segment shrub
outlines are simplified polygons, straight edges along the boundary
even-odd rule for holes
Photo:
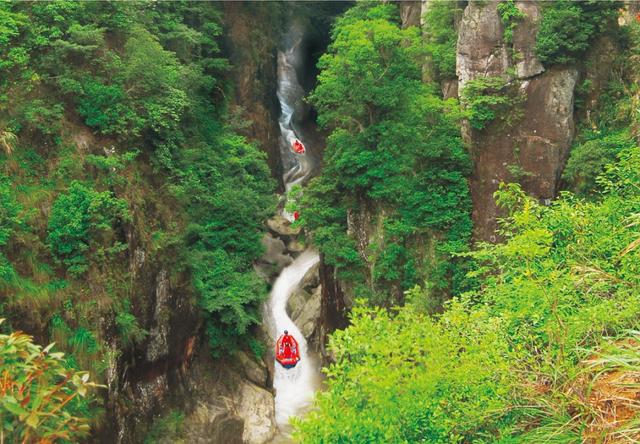
[[[605,31],[617,16],[620,2],[614,1],[604,1],[588,0],[577,2],[566,0],[558,0],[548,3],[543,9],[543,14],[536,38],[535,52],[542,63],[548,65],[574,63],[579,60],[589,47],[595,36]]]
[[[497,9],[504,27],[504,31],[503,38],[507,44],[511,44],[513,41],[513,34],[519,22],[523,20],[526,16],[517,6],[514,0],[507,0],[498,4]]]
[[[252,264],[262,253],[261,239],[264,221],[273,213],[275,207],[274,184],[265,161],[265,155],[243,138],[232,133],[221,125],[210,140],[203,141],[186,150],[178,166],[184,171],[179,184],[174,190],[179,199],[184,202],[190,222],[185,232],[186,258],[192,277],[193,284],[207,320],[207,331],[212,351],[216,355],[226,349],[234,349],[247,341],[252,326],[260,321],[260,305],[267,294],[266,285],[253,269]]]
[[[79,276],[87,270],[88,264],[88,255],[93,247],[103,244],[110,246],[114,244],[113,235],[113,229],[116,221],[124,221],[130,219],[126,201],[122,199],[115,198],[110,191],[98,192],[77,181],[73,181],[67,192],[59,195],[52,207],[48,225],[48,243],[53,254],[64,263],[70,273],[75,276]],[[103,236],[103,242],[100,242],[99,236]]]
[[[458,125],[457,103],[441,101],[422,80],[423,44],[415,28],[399,29],[395,6],[388,4],[361,3],[347,12],[336,24],[330,49],[319,61],[319,83],[309,99],[317,107],[319,123],[330,132],[324,156],[324,167],[321,176],[312,180],[302,199],[302,221],[329,264],[336,265],[340,274],[380,295],[382,301],[391,294],[397,300],[402,299],[402,290],[412,286],[426,276],[416,272],[415,263],[421,261],[423,252],[417,246],[421,239],[435,240],[437,254],[432,262],[437,262],[454,250],[448,234],[457,230],[459,248],[469,239],[469,197],[465,177],[468,172],[469,160],[461,140]],[[370,246],[362,245],[358,250],[352,227],[348,227],[349,213],[354,219],[365,212],[379,219],[371,223],[378,225]]]
[[[472,274],[481,280],[479,289],[457,296],[440,315],[428,316],[419,310],[430,293],[419,289],[409,291],[410,305],[391,311],[357,307],[352,312],[351,326],[331,335],[330,346],[336,362],[327,369],[327,390],[317,394],[316,408],[303,419],[296,421],[297,436],[302,443],[419,442],[446,443],[492,442],[507,443],[578,442],[587,438],[594,423],[601,427],[599,439],[636,435],[638,406],[632,401],[623,404],[635,414],[625,424],[626,414],[604,424],[593,406],[589,383],[600,378],[605,370],[626,371],[629,382],[637,375],[637,339],[640,322],[640,187],[640,147],[621,151],[617,162],[608,166],[598,180],[603,190],[596,201],[584,201],[566,192],[550,206],[540,205],[516,184],[502,185],[495,199],[508,209],[508,216],[501,221],[502,244],[481,244],[470,254],[477,262]],[[585,359],[592,365],[585,370]]]
[[[454,20],[457,15],[461,14],[461,10],[458,6],[456,1],[442,0],[438,0],[430,3],[424,18],[426,25],[424,30],[426,37],[426,48],[430,61],[430,65],[433,72],[434,80],[439,81],[456,78],[456,57],[457,33],[455,27]]]
[[[128,127],[135,117],[133,110],[126,105],[126,96],[121,86],[117,85],[105,85],[94,79],[86,79],[82,86],[82,95],[79,97],[77,109],[79,114],[84,117],[86,125],[96,128],[103,134],[117,134],[126,132]]]
[[[352,312],[350,328],[336,332],[331,336],[330,348],[337,361],[326,370],[329,382],[326,391],[318,393],[316,401],[317,410],[312,410],[303,420],[295,421],[298,439],[303,443],[356,443],[373,442],[397,443],[418,442],[449,443],[472,442],[476,436],[497,436],[510,414],[508,407],[515,381],[509,371],[509,360],[516,358],[509,350],[507,339],[502,335],[499,322],[492,321],[485,311],[469,312],[459,305],[453,305],[439,323],[418,312],[409,304],[394,315],[380,309],[355,308]]]
[[[569,158],[563,174],[563,179],[569,183],[574,192],[581,194],[589,194],[594,193],[597,189],[596,178],[604,172],[605,166],[615,160],[618,154],[625,149],[633,147],[635,143],[626,129],[621,131],[612,133],[606,135],[602,135],[595,133],[588,135],[585,140],[571,148],[571,154]]]
[[[13,234],[16,228],[21,222],[19,215],[21,207],[16,201],[11,181],[8,177],[0,174],[0,247],[6,246]],[[0,252],[0,279],[7,281],[13,276],[15,272],[13,267],[3,252]]]
[[[469,80],[464,86],[461,96],[461,101],[468,112],[468,119],[471,127],[480,130],[484,129],[492,121],[497,120],[504,125],[509,126],[522,117],[523,111],[519,107],[525,99],[522,93],[518,90],[516,85],[501,77],[488,76]]]

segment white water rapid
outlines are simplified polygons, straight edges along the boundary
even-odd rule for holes
[[[304,59],[301,45],[303,37],[303,30],[298,24],[293,23],[284,39],[285,50],[278,51],[277,68],[278,86],[277,95],[281,108],[281,114],[279,120],[280,134],[280,154],[284,172],[283,179],[287,191],[294,185],[303,182],[312,170],[313,166],[313,161],[311,141],[303,135],[301,126],[296,119],[303,117],[304,110],[303,100],[305,93],[298,80],[297,71],[301,69],[301,64]],[[293,152],[291,148],[293,141],[297,138],[304,144],[307,150],[306,155],[299,155]]]
[[[290,265],[283,270],[274,284],[269,302],[269,309],[272,317],[274,338],[282,333],[286,328],[299,342],[301,361],[292,369],[285,369],[276,362],[275,367],[274,387],[276,391],[275,403],[276,415],[276,421],[280,427],[286,429],[289,418],[303,412],[313,398],[313,393],[319,386],[320,380],[317,357],[309,351],[306,339],[286,313],[286,306],[288,298],[297,288],[301,280],[309,269],[319,261],[319,256],[315,251],[306,250]]]
[[[300,330],[287,315],[286,308],[288,299],[299,286],[301,281],[309,269],[319,261],[319,254],[311,249],[306,249],[288,267],[284,268],[274,283],[266,309],[265,318],[274,342],[286,330],[295,337],[299,344],[301,358],[295,368],[286,369],[276,362],[274,380],[276,421],[282,433],[274,442],[289,442],[289,419],[293,416],[300,416],[310,405],[315,391],[319,388],[321,383],[319,359],[308,347],[307,342]],[[282,110],[279,120],[280,132],[280,151],[284,174],[283,181],[288,192],[294,184],[302,184],[310,175],[315,164],[313,143],[303,132],[304,107],[303,100],[305,93],[299,82],[297,75],[304,60],[301,45],[303,38],[303,29],[294,23],[290,28],[284,40],[284,50],[278,52],[278,87],[277,94]],[[297,138],[302,141],[307,151],[305,155],[296,155],[291,148],[291,144]],[[292,216],[283,211],[283,216],[292,221]]]

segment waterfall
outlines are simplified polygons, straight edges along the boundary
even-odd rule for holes
[[[298,80],[297,73],[304,59],[303,49],[301,45],[304,33],[300,25],[293,23],[284,39],[284,49],[278,51],[277,64],[278,89],[277,94],[281,109],[281,114],[279,119],[280,137],[279,141],[280,155],[284,171],[283,180],[286,191],[290,190],[293,185],[302,183],[308,176],[313,168],[313,156],[310,155],[314,148],[311,141],[303,133],[295,118],[302,117],[304,90]],[[295,154],[290,147],[296,138],[305,144],[308,153],[304,155]]]
[[[286,308],[288,299],[299,286],[306,273],[319,261],[319,254],[311,249],[307,249],[288,266],[284,268],[274,283],[266,309],[265,318],[274,341],[287,329],[299,343],[301,360],[293,369],[284,369],[279,363],[275,363],[274,387],[276,392],[275,401],[276,421],[282,432],[287,433],[289,418],[303,413],[306,407],[310,406],[313,395],[321,383],[319,359],[308,347],[307,342],[300,330],[287,315]],[[305,92],[299,82],[297,74],[304,60],[302,44],[304,34],[302,27],[293,23],[284,39],[282,50],[278,52],[278,86],[277,95],[281,108],[281,114],[279,119],[280,135],[280,154],[284,172],[283,179],[285,190],[289,191],[293,185],[303,183],[311,174],[316,162],[313,154],[315,150],[311,137],[305,134],[302,123],[304,111],[303,99]],[[296,138],[304,143],[307,151],[305,155],[296,155],[291,148],[291,144]],[[292,217],[283,210],[283,216],[291,221]]]
[[[319,261],[319,255],[314,250],[306,250],[290,265],[281,272],[274,284],[268,306],[271,315],[272,325],[271,332],[274,338],[279,335],[286,329],[298,340],[301,359],[294,369],[285,369],[276,362],[275,367],[274,387],[276,391],[275,403],[276,415],[276,421],[280,427],[286,427],[289,418],[303,411],[305,407],[309,405],[314,393],[320,383],[317,357],[310,353],[306,340],[299,329],[292,321],[286,313],[286,306],[288,298],[297,287],[308,270]]]

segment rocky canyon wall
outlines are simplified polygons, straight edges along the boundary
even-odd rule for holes
[[[516,28],[510,43],[505,40],[503,23],[497,9],[498,1],[472,2],[466,7],[460,28],[457,49],[458,90],[462,92],[467,82],[480,77],[500,76],[509,80],[511,91],[518,91],[524,101],[516,106],[520,109],[507,111],[521,116],[508,126],[497,120],[480,130],[464,125],[463,135],[469,147],[473,161],[473,172],[470,183],[473,202],[474,235],[476,239],[496,241],[495,230],[499,213],[493,195],[502,181],[519,181],[526,192],[547,201],[556,195],[561,175],[575,131],[574,116],[574,90],[579,77],[578,69],[571,67],[545,69],[534,53],[537,28],[541,18],[540,5],[534,2],[516,2],[517,6],[524,14],[523,20]]]

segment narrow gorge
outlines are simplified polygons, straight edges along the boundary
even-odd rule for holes
[[[424,0],[331,2],[53,1],[0,2],[0,443],[286,444],[291,443],[515,443],[618,444],[639,442],[640,324],[640,6],[632,0]],[[300,360],[291,369],[279,364],[275,342],[286,330],[298,341]]]

